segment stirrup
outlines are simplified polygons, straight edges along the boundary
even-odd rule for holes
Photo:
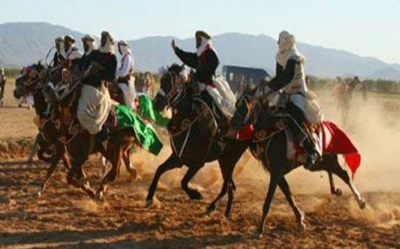
[[[307,154],[306,161],[303,166],[305,166],[303,167],[309,170],[312,169],[317,161],[319,156],[317,152],[315,151],[310,154]]]

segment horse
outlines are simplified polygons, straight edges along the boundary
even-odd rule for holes
[[[127,170],[134,180],[136,177],[136,170],[130,162],[130,152],[134,145],[138,144],[137,135],[132,127],[127,127],[117,128],[110,130],[109,139],[108,143],[104,148],[103,143],[96,139],[93,145],[90,144],[91,136],[88,132],[81,127],[75,115],[78,105],[82,83],[78,76],[76,83],[71,81],[65,91],[60,95],[54,103],[54,109],[53,113],[55,122],[57,122],[61,139],[66,147],[66,150],[71,158],[71,169],[68,174],[67,179],[69,183],[81,188],[92,198],[103,198],[107,185],[115,180],[120,171],[121,162],[124,161]],[[104,177],[96,193],[90,186],[88,181],[86,181],[84,172],[82,166],[91,154],[100,152],[111,164],[111,167]]]
[[[21,69],[20,73],[16,78],[15,83],[15,87],[13,93],[14,99],[15,97],[18,101],[18,107],[22,107],[22,105],[25,101],[28,105],[29,110],[30,109],[32,104],[31,102],[30,93],[25,90],[27,90],[24,84],[23,83],[27,81],[29,78],[30,73],[32,66],[28,66]]]
[[[202,195],[198,190],[190,188],[188,184],[194,175],[208,162],[218,160],[224,182],[220,195],[225,194],[228,190],[229,196],[233,196],[233,192],[235,188],[233,181],[225,181],[226,177],[234,172],[229,172],[237,162],[248,147],[248,143],[240,141],[228,140],[220,142],[216,141],[217,125],[210,108],[199,96],[196,92],[196,82],[186,82],[179,76],[184,67],[174,64],[169,67],[167,72],[163,74],[160,80],[160,87],[153,102],[156,110],[161,111],[168,107],[172,109],[172,115],[168,125],[169,136],[172,150],[170,155],[157,169],[148,190],[148,194],[146,198],[146,207],[151,207],[159,179],[166,171],[186,165],[188,170],[181,181],[181,187],[191,199],[202,199]],[[227,214],[231,210],[226,210]]]
[[[265,95],[257,96],[258,88],[252,89],[247,89],[236,102],[236,110],[230,124],[227,136],[236,138],[237,133],[243,126],[251,124],[254,128],[254,137],[251,146],[253,155],[262,162],[264,168],[270,172],[270,181],[266,198],[263,207],[263,212],[261,221],[255,233],[257,237],[261,238],[264,231],[264,226],[271,203],[277,186],[282,190],[295,215],[297,223],[300,229],[305,229],[304,215],[296,204],[293,198],[287,181],[284,176],[304,163],[297,160],[289,159],[287,155],[288,141],[290,136],[285,124],[287,118],[276,116],[265,101]],[[321,158],[311,170],[316,171],[324,170],[328,172],[329,178],[331,185],[331,193],[339,195],[343,192],[334,187],[332,174],[336,175],[346,183],[351,190],[361,209],[365,208],[365,201],[355,187],[347,171],[340,166],[338,159],[338,154],[324,152]],[[271,135],[267,135],[269,131]]]
[[[64,104],[67,105],[75,100],[75,95],[62,94],[68,89],[71,93],[71,88],[59,87],[57,79],[60,79],[59,74],[52,68],[46,68],[40,65],[34,64],[31,67],[38,71],[39,77],[32,82],[28,82],[34,91],[34,96],[35,110],[39,118],[39,133],[36,138],[34,148],[37,143],[39,145],[38,158],[51,164],[47,171],[46,177],[39,187],[35,192],[38,197],[40,197],[45,187],[48,180],[54,172],[59,161],[62,160],[69,173],[67,177],[68,183],[81,188],[92,197],[96,196],[95,192],[86,184],[83,184],[80,180],[75,179],[75,175],[71,173],[73,159],[72,161],[68,155],[72,155],[74,159],[80,152],[74,148],[83,148],[75,143],[71,144],[66,140],[67,134],[65,126],[58,117],[60,117],[59,107]],[[104,192],[107,183],[114,180],[115,171],[119,169],[118,165],[114,163],[110,173],[103,180],[101,187],[98,192],[98,196],[102,196]],[[135,178],[136,176],[136,171],[131,165],[129,155],[125,150],[122,156],[128,172]],[[45,85],[50,81],[56,82],[56,88],[49,88]],[[49,148],[53,148],[51,156],[45,156],[44,154]],[[48,102],[51,102],[52,107],[52,111],[45,114],[48,109]],[[26,85],[27,78],[21,78],[21,85]],[[44,94],[45,87],[49,99],[46,101]],[[79,143],[87,144],[88,142],[79,140]],[[112,148],[114,145],[118,141],[110,143]],[[98,146],[92,153],[99,151]],[[84,173],[80,173],[80,177],[85,177]],[[107,157],[113,160],[116,156]],[[32,149],[30,159],[33,154],[34,149]],[[60,89],[64,89],[58,92],[54,92]],[[112,153],[115,150],[111,149]],[[59,98],[61,94],[62,99]],[[86,135],[85,139],[88,140]]]

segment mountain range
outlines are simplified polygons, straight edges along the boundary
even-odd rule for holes
[[[76,38],[77,48],[83,49],[80,40],[85,34],[81,32],[72,30],[62,26],[39,22],[20,22],[0,24],[0,67],[21,67],[36,62],[41,59],[45,61],[47,52],[54,46],[54,39],[59,36],[70,35]],[[299,49],[307,58],[306,68],[307,74],[323,77],[350,77],[356,75],[361,78],[378,79],[384,79],[400,81],[400,64],[389,64],[372,57],[363,57],[347,51],[327,48],[299,42],[297,45]],[[212,40],[220,58],[221,65],[236,65],[241,66],[263,68],[273,75],[275,67],[275,56],[278,47],[276,39],[265,35],[254,35],[238,33],[226,33],[213,36]],[[151,71],[155,72],[160,68],[175,62],[180,63],[179,59],[175,56],[170,46],[173,37],[152,36],[128,41],[134,55],[136,71]],[[194,37],[186,39],[175,39],[177,46],[188,51],[195,51]],[[46,60],[51,61],[52,54]],[[98,37],[100,34],[91,34]]]

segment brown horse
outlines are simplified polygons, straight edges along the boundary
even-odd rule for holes
[[[61,158],[69,172],[66,180],[72,185],[80,187],[92,197],[97,196],[88,184],[84,184],[82,180],[85,176],[81,168],[81,166],[88,156],[88,150],[82,148],[87,145],[89,133],[83,131],[78,134],[71,134],[71,128],[75,133],[77,129],[73,124],[71,119],[66,120],[65,113],[66,106],[76,106],[79,89],[75,93],[75,87],[79,86],[80,82],[70,82],[71,86],[66,88],[62,91],[56,93],[54,88],[48,88],[46,84],[50,81],[54,81],[54,71],[50,68],[46,68],[42,66],[32,65],[37,68],[40,76],[34,83],[33,87],[35,90],[34,98],[35,104],[35,110],[40,118],[39,133],[35,141],[39,144],[38,158],[51,163],[47,171],[46,177],[37,191],[36,194],[40,196],[45,187],[48,180],[53,173]],[[112,133],[107,151],[96,142],[94,149],[90,153],[101,152],[112,163],[112,167],[103,180],[101,186],[97,192],[99,197],[103,195],[107,184],[115,179],[119,170],[121,159],[125,162],[127,170],[134,179],[136,176],[136,171],[130,163],[129,152],[135,141],[135,136],[134,132],[127,129],[121,129]],[[45,99],[43,92],[46,88],[47,97],[52,106],[52,110],[51,114],[45,115],[48,104]],[[50,157],[44,155],[47,148],[52,148],[52,153]],[[80,159],[83,154],[85,159]],[[74,111],[73,108],[67,111]]]
[[[132,178],[136,178],[136,170],[130,162],[130,151],[137,142],[135,131],[130,127],[113,129],[110,133],[108,143],[105,148],[99,140],[95,139],[94,145],[90,144],[91,136],[87,131],[82,129],[75,115],[80,95],[81,84],[79,76],[77,82],[70,81],[64,92],[57,97],[56,101],[53,102],[54,107],[53,112],[53,119],[57,125],[59,139],[63,144],[70,157],[71,167],[67,177],[68,182],[83,189],[91,197],[102,198],[106,190],[108,184],[115,180],[120,171],[121,162],[124,161],[127,170],[130,174]],[[84,172],[82,166],[87,160],[90,154],[99,152],[112,164],[111,168],[106,174],[96,192],[91,188],[88,181],[86,181]]]

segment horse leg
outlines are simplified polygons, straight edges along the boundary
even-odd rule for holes
[[[183,166],[183,165],[180,161],[180,160],[175,153],[172,153],[168,159],[162,164],[158,167],[152,181],[148,191],[148,194],[146,198],[146,207],[150,207],[153,203],[153,199],[158,183],[159,180],[163,173],[169,170],[179,167]]]
[[[219,194],[215,200],[211,203],[207,209],[206,214],[209,215],[213,212],[214,212],[218,203],[228,191],[228,199],[227,206],[225,211],[225,215],[228,219],[230,216],[230,214],[233,202],[234,197],[234,193],[236,189],[233,179],[230,180],[224,179],[223,185]]]
[[[206,214],[210,214],[215,210],[218,203],[228,191],[228,199],[227,206],[225,212],[225,217],[229,218],[232,206],[234,196],[234,192],[236,188],[233,179],[233,174],[235,167],[237,163],[241,157],[247,146],[246,146],[241,149],[241,151],[237,153],[232,153],[227,151],[230,147],[226,148],[226,151],[223,156],[219,159],[219,163],[222,176],[224,181],[220,192],[216,198],[209,206],[207,209]],[[245,161],[243,164],[244,166],[250,158],[250,157],[246,155]],[[234,148],[239,148],[238,145],[234,145],[233,144]]]
[[[63,144],[63,148],[62,146],[64,153],[62,153],[62,158],[61,156],[64,165],[67,169],[69,172],[71,169],[71,163],[67,153],[66,154],[66,149],[64,145]]]
[[[292,196],[290,188],[288,183],[284,176],[283,176],[279,182],[278,181],[278,185],[284,194],[286,199],[291,207],[295,215],[298,226],[301,230],[305,230],[306,226],[304,222],[304,215],[296,204]]]
[[[35,191],[35,195],[38,197],[40,197],[45,188],[47,182],[54,172],[56,167],[58,164],[59,160],[63,157],[64,157],[65,151],[60,149],[60,147],[57,147],[56,153],[52,158],[52,160],[50,166],[47,170],[47,174],[46,177],[39,188]]]
[[[334,174],[336,175],[344,181],[350,188],[360,208],[360,209],[364,209],[366,204],[364,200],[359,192],[355,187],[347,171],[343,169],[340,165],[338,161],[338,157],[337,155],[334,155],[330,156],[325,156],[322,162],[326,163],[325,167],[328,172],[330,171]]]
[[[131,164],[130,157],[130,149],[132,148],[127,148],[123,153],[123,155],[122,155],[125,165],[126,169],[130,175],[131,176],[131,180],[135,180],[137,177],[137,171],[134,165]]]
[[[188,185],[189,182],[193,177],[199,170],[201,168],[205,165],[204,164],[200,164],[198,165],[191,165],[183,178],[181,182],[181,187],[187,194],[190,198],[192,200],[198,200],[202,199],[202,195],[201,194],[198,190],[190,188]]]
[[[39,132],[36,137],[34,143],[31,148],[27,162],[29,164],[31,164],[33,161],[33,156],[35,153],[39,140],[40,139],[39,136],[41,136],[41,133]]]
[[[219,194],[209,206],[206,211],[206,214],[209,215],[213,212],[214,212],[218,203],[227,192],[228,190],[228,186],[229,182],[226,178],[225,180],[225,176],[222,177],[224,177],[224,181],[220,192]]]
[[[108,182],[109,183],[115,181],[116,178],[119,173],[120,169],[121,161],[124,155],[122,154],[124,154],[121,147],[115,146],[117,147],[112,147],[110,146],[108,151],[107,153],[108,155],[107,159],[111,162],[112,166],[111,168],[102,181],[100,186],[96,194],[96,198],[98,199],[102,199],[106,190]]]
[[[269,211],[270,205],[272,201],[277,185],[280,179],[281,175],[273,172],[271,172],[271,174],[269,186],[266,198],[263,207],[263,212],[261,221],[254,235],[258,238],[262,238],[263,235],[266,218]]]
[[[73,157],[72,166],[67,176],[67,182],[72,185],[82,189],[84,191],[92,198],[96,197],[95,196],[95,192],[90,186],[89,182],[85,180],[85,174],[84,174],[82,166],[84,162],[88,159],[88,152],[81,152]],[[73,178],[76,177],[76,179]]]
[[[343,193],[341,189],[340,188],[336,188],[334,181],[332,172],[328,171],[327,171],[329,179],[330,185],[330,190],[331,194],[338,196],[341,196]]]

